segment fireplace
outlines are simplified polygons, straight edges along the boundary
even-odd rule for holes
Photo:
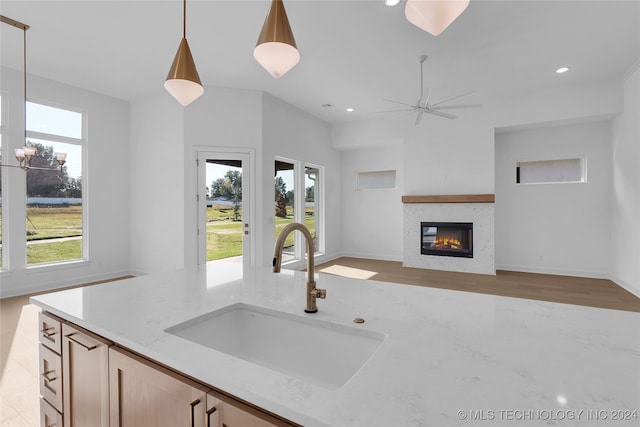
[[[428,255],[473,258],[473,223],[433,222],[421,222],[421,254]]]

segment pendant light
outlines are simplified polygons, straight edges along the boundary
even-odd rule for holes
[[[181,105],[186,106],[198,98],[204,93],[204,89],[201,83],[186,37],[186,0],[183,0],[183,36],[174,60],[164,85],[165,88]]]
[[[276,79],[280,78],[299,62],[300,57],[282,0],[272,0],[271,8],[266,18],[254,51],[254,57],[258,63]]]
[[[408,21],[425,31],[435,36],[440,34],[456,19],[462,14],[467,7],[470,0],[407,0],[405,11],[405,15]]]

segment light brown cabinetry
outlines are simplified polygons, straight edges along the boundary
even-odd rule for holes
[[[39,357],[40,389],[41,398],[40,407],[41,427],[109,427],[108,363],[108,348],[112,343],[98,336],[47,313],[40,313],[39,319],[40,339]]]
[[[296,425],[213,389],[209,386],[196,382],[140,356],[120,348],[101,337],[47,313],[40,313],[40,361],[41,427],[249,427],[290,427]]]
[[[216,392],[212,391],[207,394],[207,427],[264,427],[291,426],[291,425],[261,412],[250,406],[237,402],[233,402],[224,396]]]
[[[180,426],[205,427],[205,410],[207,389],[199,384],[177,375],[159,366],[153,364],[133,354],[117,348],[112,348],[109,352],[110,376],[110,413],[111,427],[171,427]]]
[[[109,427],[109,404],[108,349],[111,343],[96,335],[70,324],[62,324],[63,391],[64,427],[81,427],[85,426],[100,427]]]
[[[63,427],[63,401],[62,392],[63,388],[62,384],[61,329],[61,320],[55,317],[45,313],[39,313],[39,375],[40,403],[41,411],[40,418],[42,427]]]

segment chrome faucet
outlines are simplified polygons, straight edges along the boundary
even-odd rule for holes
[[[301,231],[306,241],[307,265],[307,274],[306,307],[304,311],[308,313],[315,313],[318,311],[316,303],[316,298],[326,299],[326,290],[322,289],[317,289],[314,274],[314,254],[313,239],[310,232],[306,226],[300,223],[293,222],[287,225],[282,229],[277,239],[274,247],[273,268],[274,273],[280,272],[281,267],[282,255],[285,240],[289,234],[295,230]]]

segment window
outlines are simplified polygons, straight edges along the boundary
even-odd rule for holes
[[[27,200],[26,215],[27,265],[44,264],[81,259],[85,258],[84,231],[83,174],[84,122],[82,113],[35,103],[27,102],[27,133],[26,144],[35,148],[36,154],[31,165],[52,168],[57,166],[55,153],[60,152],[68,153],[66,163],[59,171],[29,170],[26,174]]]
[[[358,172],[357,177],[357,189],[360,190],[383,189],[396,189],[396,170],[387,170],[385,171]]]
[[[548,183],[581,183],[586,182],[586,162],[584,158],[566,159],[519,162],[516,165],[516,183],[521,184]]]
[[[275,237],[277,238],[283,228],[289,223],[296,222],[295,195],[295,177],[297,169],[295,162],[275,159],[275,179],[274,183],[275,187]],[[283,262],[295,258],[295,234],[291,233],[285,242],[284,249]]]
[[[3,212],[2,189],[3,183],[6,179],[3,179],[4,170],[5,168],[0,168],[0,270],[3,269],[6,264],[4,261],[5,253],[2,248],[3,234]],[[2,97],[0,94],[0,165],[5,158],[3,155],[3,146],[4,128],[6,121],[4,116],[7,110],[4,104],[6,97]]]
[[[306,163],[303,168],[299,167],[299,161],[276,158],[275,165],[275,238],[286,225],[293,222],[303,223],[309,230],[313,238],[314,253],[324,252],[323,213],[323,195],[322,191],[323,167]],[[285,242],[284,261],[303,260],[306,248],[300,233],[291,233]]]
[[[320,236],[324,235],[322,233],[321,195],[320,190],[321,180],[320,167],[307,165],[305,168],[305,196],[304,200],[305,204],[304,213],[305,218],[304,223],[310,231],[313,238],[315,254],[323,251]]]

